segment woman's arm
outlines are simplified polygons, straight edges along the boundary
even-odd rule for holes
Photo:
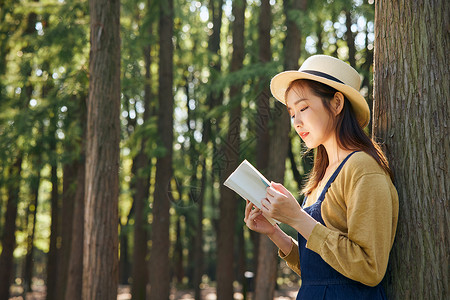
[[[262,215],[262,211],[254,206],[252,203],[247,200],[244,220],[248,228],[254,231],[267,235],[272,241],[280,250],[279,252],[279,256],[286,261],[287,265],[295,272],[300,275],[300,267],[298,246],[294,240],[278,227],[278,225],[273,225],[268,222],[266,218]]]
[[[384,277],[395,232],[398,209],[398,202],[396,192],[392,190],[385,176],[378,174],[369,174],[361,177],[354,186],[352,192],[345,201],[347,209],[347,229],[345,233],[334,230],[320,224],[313,231],[307,243],[306,247],[317,253],[330,265],[345,276],[370,286],[376,286]]]
[[[275,231],[271,234],[266,235],[272,240],[272,241],[285,255],[290,253],[292,249],[293,245],[293,242],[291,237],[289,236],[276,225],[273,227],[276,227]]]

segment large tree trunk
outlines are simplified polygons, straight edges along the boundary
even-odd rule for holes
[[[88,119],[86,153],[86,179],[83,278],[82,299],[115,299],[117,295],[118,273],[118,225],[119,163],[120,121],[120,38],[119,34],[120,26],[120,1],[114,0],[89,0],[91,21],[90,79],[88,106]]]
[[[269,153],[269,162],[267,175],[270,180],[281,183],[284,183],[285,166],[288,153],[290,122],[286,107],[277,101],[275,101],[275,108],[272,114],[274,127],[271,135]],[[258,268],[256,278],[255,299],[273,299],[276,281],[278,260],[277,255],[277,248],[267,236],[261,236],[259,243]],[[300,54],[300,30],[296,24],[295,20],[291,20],[287,17],[287,33],[285,41],[285,62],[284,66],[286,70],[293,70],[298,69],[298,61]],[[286,16],[293,10],[306,10],[306,0],[301,1],[284,2],[284,11]]]
[[[22,168],[22,155],[20,152],[14,163],[10,168],[8,177],[11,181],[8,185],[8,197],[5,218],[5,223],[1,240],[2,250],[0,257],[0,283],[0,299],[9,299],[9,289],[13,274],[13,254],[16,245],[15,240],[16,222],[18,202],[19,202],[20,179]]]
[[[170,202],[168,195],[168,191],[172,170],[173,134],[173,105],[174,101],[173,96],[173,44],[172,40],[173,30],[173,0],[169,0],[166,2],[160,2],[160,19],[159,28],[160,32],[159,71],[159,100],[158,123],[158,131],[160,135],[159,139],[165,149],[164,155],[158,158],[156,166],[155,184],[153,210],[152,239],[152,244],[150,260],[150,270],[149,275],[151,288],[150,291],[150,299],[168,299],[170,291],[170,266],[169,257],[170,241],[169,236],[170,216],[169,212]]]
[[[76,171],[76,183],[73,207],[72,226],[71,241],[69,255],[67,280],[64,300],[74,300],[81,299],[82,291],[83,256],[83,247],[82,247],[84,239],[84,216],[85,174],[85,151],[86,127],[87,119],[85,98],[82,95],[80,102],[79,117],[82,130],[81,142],[79,159],[77,160],[75,169]]]
[[[217,300],[226,300],[233,299],[234,292],[233,288],[234,272],[234,245],[237,199],[236,194],[231,190],[221,184],[220,193],[221,196],[219,205],[220,213],[218,234],[217,241]],[[234,85],[230,89],[230,98],[231,108],[227,138],[224,150],[227,164],[223,173],[222,181],[226,179],[239,164],[240,131],[241,121],[241,107],[240,94],[241,86]],[[242,68],[244,56],[244,25],[245,1],[239,0],[232,3],[232,12],[235,18],[232,26],[233,44],[233,52],[231,62],[230,71],[234,72]]]
[[[450,198],[450,191],[448,178],[450,149],[448,127],[450,107],[448,50],[450,46],[449,23],[450,7],[447,1],[423,1],[381,1],[376,2],[374,97],[374,112],[373,133],[382,141],[395,176],[395,183],[399,196],[399,220],[396,239],[393,247],[385,281],[389,299],[449,299],[449,294],[449,213],[448,202]]]

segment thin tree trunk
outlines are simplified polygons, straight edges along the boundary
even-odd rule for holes
[[[78,162],[74,161],[67,164],[63,167],[63,187],[62,202],[61,215],[63,222],[61,222],[61,248],[59,249],[58,262],[58,281],[56,295],[56,299],[64,299],[64,295],[67,287],[67,280],[70,257],[71,244],[72,240],[72,236],[73,216],[75,196],[76,192],[74,182],[76,183]]]
[[[256,167],[265,175],[268,166],[269,156],[269,149],[270,135],[269,131],[270,105],[269,99],[270,97],[270,93],[269,84],[270,78],[262,77],[260,83],[264,87],[257,100],[257,110],[256,123],[257,137],[256,160]],[[268,0],[261,0],[260,13],[258,22],[259,40],[259,61],[265,63],[271,61],[272,57],[270,41],[271,37],[270,32],[272,25],[272,17],[270,1]],[[259,241],[261,235],[253,231],[250,232],[254,248],[254,274],[258,274]]]
[[[50,141],[49,150],[51,154],[50,160],[51,170],[51,183],[52,187],[51,194],[51,215],[50,238],[50,242],[47,265],[47,279],[46,283],[47,291],[46,300],[52,300],[56,299],[57,277],[58,255],[57,241],[59,236],[59,200],[58,185],[56,149],[56,119],[50,120],[49,137]]]
[[[348,54],[348,60],[350,64],[353,68],[356,68],[356,54],[355,39],[354,34],[351,30],[352,22],[351,16],[351,12],[352,11],[348,10],[345,12],[346,16],[346,26],[347,30],[345,34],[349,53]]]
[[[83,252],[84,230],[84,216],[85,174],[85,146],[87,117],[86,110],[86,105],[84,97],[81,96],[79,114],[82,134],[81,139],[80,154],[76,164],[76,176],[75,183],[76,183],[73,207],[72,227],[71,240],[67,279],[65,294],[64,300],[76,300],[81,299],[82,293],[83,263]]]
[[[219,206],[220,213],[218,234],[217,241],[217,300],[225,300],[233,299],[234,292],[233,287],[234,275],[233,277],[234,263],[234,244],[237,201],[236,193],[221,184],[220,193],[221,196]],[[225,153],[227,164],[223,173],[222,181],[227,178],[238,165],[239,161],[240,133],[241,119],[241,103],[239,94],[242,87],[235,85],[230,88],[230,96],[231,108],[227,138],[225,148]],[[232,12],[235,18],[232,26],[233,44],[233,54],[232,54],[230,71],[235,72],[242,68],[244,56],[244,45],[245,1],[239,0],[232,3]]]
[[[19,199],[20,179],[22,168],[22,155],[20,152],[14,163],[10,168],[8,178],[11,180],[7,187],[8,193],[8,198],[5,216],[5,222],[3,234],[1,239],[2,251],[0,257],[0,283],[0,299],[9,299],[9,290],[13,275],[13,254],[16,245],[15,240],[17,210]]]
[[[118,272],[118,207],[119,185],[120,101],[120,2],[116,0],[89,0],[91,21],[90,79],[88,104],[87,109],[88,117],[86,153],[86,178],[83,275],[83,284],[82,299],[113,299],[117,298]]]
[[[450,7],[447,0],[422,1],[401,2],[391,1],[378,1],[375,5],[375,38],[374,113],[373,132],[383,143],[395,177],[395,183],[399,196],[399,220],[396,238],[392,251],[385,280],[388,299],[449,299],[449,255],[450,240],[448,232],[449,224],[449,215],[448,202],[450,198],[449,178],[450,162],[450,150],[448,125],[450,110],[450,97],[448,51],[450,46],[449,23]]]
[[[152,242],[149,277],[151,286],[149,299],[168,299],[170,291],[170,264],[169,257],[170,241],[169,237],[170,217],[169,209],[170,207],[170,201],[168,195],[168,191],[172,170],[173,134],[173,104],[174,102],[172,89],[173,83],[173,44],[172,42],[174,14],[173,0],[169,0],[166,2],[160,2],[160,19],[159,28],[160,32],[159,73],[159,97],[158,130],[160,137],[161,144],[165,149],[164,155],[158,158],[156,165],[155,185],[153,209]]]
[[[298,169],[297,166],[295,159],[291,138],[289,138],[288,153],[289,161],[290,159],[291,168],[295,182],[296,182],[299,191],[301,189],[302,183],[303,178]]]
[[[147,210],[150,185],[150,174],[151,164],[150,160],[145,152],[145,149],[147,142],[145,137],[141,144],[141,149],[135,160],[137,172],[135,175],[136,177],[136,190],[134,198],[135,211],[134,214],[135,218],[133,263],[132,276],[133,280],[132,289],[132,293],[133,299],[146,299],[146,285],[148,281],[148,266],[146,261],[148,236],[146,228],[147,220]],[[148,106],[145,111],[150,109]]]
[[[137,168],[136,189],[134,200],[135,206],[135,218],[134,241],[133,263],[132,276],[133,280],[132,289],[132,295],[133,299],[146,299],[146,286],[148,282],[148,267],[146,258],[148,251],[147,245],[148,239],[148,233],[146,229],[147,219],[147,212],[150,184],[151,161],[146,152],[148,140],[146,136],[142,138],[140,151],[136,159]],[[147,124],[148,120],[151,115],[151,73],[150,69],[151,63],[151,57],[150,55],[151,49],[150,45],[146,45],[143,50],[145,62],[145,76],[146,82],[144,88],[144,107],[143,124]],[[146,31],[151,35],[152,33],[151,23]],[[151,8],[151,0],[148,0],[147,5]]]
[[[267,175],[270,180],[281,183],[284,183],[285,165],[288,152],[290,123],[288,114],[285,106],[277,101],[275,103],[275,109],[272,114],[274,127],[271,136],[269,154],[269,162]],[[277,252],[277,248],[267,236],[261,236],[259,245],[258,266],[258,271],[256,277],[255,299],[273,299],[275,289],[278,263]],[[291,2],[284,2],[284,12],[287,17],[287,34],[284,42],[285,56],[285,61],[284,66],[285,70],[294,70],[298,69],[298,60],[300,56],[300,52],[301,32],[294,20],[289,19],[288,15],[293,10],[301,10],[305,11],[307,4],[306,0]]]
[[[270,93],[269,84],[270,78],[262,77],[260,81],[264,87],[257,100],[257,140],[256,163],[257,169],[264,173],[267,168],[269,159],[269,141],[270,141],[268,124],[270,115],[270,102],[269,104]],[[266,63],[271,60],[270,30],[272,26],[272,18],[270,0],[261,0],[260,13],[258,24],[259,38],[259,62]]]
[[[202,300],[201,290],[200,285],[202,280],[202,276],[204,272],[203,229],[204,208],[205,198],[205,193],[207,185],[207,175],[208,169],[206,162],[207,156],[210,152],[206,152],[200,159],[199,163],[202,167],[202,172],[200,192],[197,205],[198,209],[195,240],[194,253],[194,275],[193,282],[195,297],[198,300]],[[220,56],[217,55],[220,48],[220,33],[222,24],[223,0],[209,1],[211,17],[213,24],[212,33],[209,38],[208,44],[209,54],[218,58],[213,61],[211,69],[219,74],[221,67]],[[212,133],[212,127],[211,118],[207,118],[203,123],[202,142],[203,145],[208,145],[211,139]],[[207,104],[210,110],[217,106],[223,96],[210,93],[207,98]],[[215,78],[212,74],[209,81],[214,82]],[[212,152],[213,160],[216,153]],[[213,176],[214,179],[214,173],[210,172]]]
[[[33,261],[34,243],[35,229],[36,221],[36,217],[38,202],[39,189],[41,177],[41,157],[38,152],[38,158],[33,161],[36,173],[34,174],[30,184],[30,191],[33,198],[28,208],[27,219],[29,221],[31,221],[31,225],[27,223],[27,229],[28,233],[27,240],[27,252],[25,260],[24,273],[24,282],[23,284],[24,290],[23,294],[26,295],[28,291],[32,290]]]

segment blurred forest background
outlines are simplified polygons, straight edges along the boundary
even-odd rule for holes
[[[277,259],[276,249],[265,239],[248,231],[243,221],[245,202],[221,184],[243,159],[247,159],[269,179],[280,182],[297,195],[311,166],[311,155],[300,155],[306,150],[290,127],[289,119],[282,105],[274,101],[268,88],[271,77],[280,71],[297,68],[311,54],[328,54],[349,62],[362,76],[362,91],[372,108],[375,29],[375,1],[351,0],[208,0],[150,0],[94,1],[52,0],[0,1],[0,230],[1,241],[0,274],[0,300],[41,293],[48,299],[115,299],[118,286],[134,299],[168,299],[178,299],[181,291],[196,299],[205,299],[207,290],[221,299],[273,299],[275,295],[294,299],[301,279]],[[446,15],[449,7],[442,2],[432,6],[427,16]],[[440,238],[447,222],[448,198],[443,194],[444,227],[437,223]],[[445,282],[436,287],[441,296],[448,291],[448,269]],[[448,46],[448,32],[443,29],[440,42]],[[448,84],[448,63],[440,79]],[[448,102],[448,85],[439,99]],[[446,151],[440,161],[448,172]],[[447,119],[448,106],[444,105],[442,123]],[[281,225],[294,238],[297,232]],[[387,7],[397,17],[398,7]],[[424,53],[420,47],[414,59]],[[412,7],[413,15],[421,9]]]

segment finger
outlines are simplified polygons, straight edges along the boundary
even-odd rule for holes
[[[266,190],[266,194],[271,197],[274,197],[274,195],[276,191],[271,187],[267,187]]]
[[[248,218],[247,217],[247,222],[245,223],[249,224],[253,224],[251,223],[255,222],[256,218],[260,215],[261,215],[262,212],[260,210],[256,211],[257,210],[252,210]]]
[[[261,200],[261,210],[265,211],[269,211],[271,207],[271,202],[266,198],[265,198]]]
[[[269,187],[267,192],[271,194],[272,197],[280,196],[284,196],[286,195],[273,187]]]
[[[246,217],[247,219],[249,215],[252,210],[253,206],[253,202],[252,204],[248,199],[247,202],[245,210],[245,215],[244,220],[246,223]]]
[[[287,196],[290,193],[282,184],[278,183],[272,181],[271,183],[271,187],[274,188],[274,189],[282,194]]]

